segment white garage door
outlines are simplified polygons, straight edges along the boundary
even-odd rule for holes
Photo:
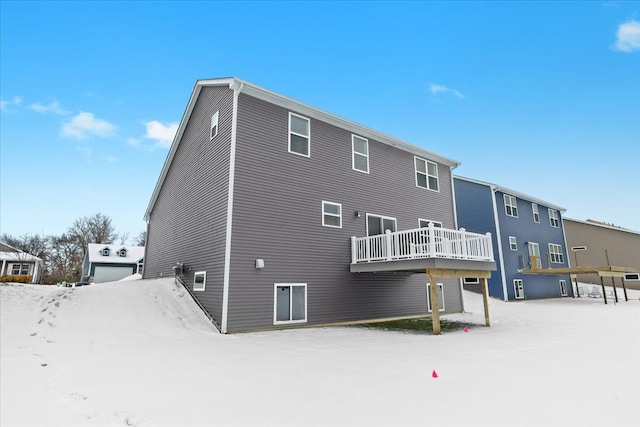
[[[133,274],[133,268],[129,266],[127,267],[96,266],[94,273],[94,283],[102,283],[107,282],[116,281]]]

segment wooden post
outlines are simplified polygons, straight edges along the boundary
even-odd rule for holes
[[[612,284],[614,292],[615,303],[616,303],[620,302],[618,300],[617,290],[615,284],[615,277],[613,276],[611,277],[612,281]]]
[[[439,310],[439,304],[437,292],[437,278],[432,276],[427,269],[427,273],[429,277],[430,298],[432,317],[433,335],[437,335],[441,334],[441,330]]]
[[[488,289],[487,278],[481,278],[481,284],[483,300],[484,307],[485,321],[485,325],[490,328],[491,325],[490,313],[489,302],[489,296]]]
[[[576,298],[576,294],[578,298],[580,298],[579,289],[577,278],[577,274],[571,274],[570,276],[571,278],[575,284],[575,293],[573,294],[573,298]]]
[[[621,279],[622,280],[622,284],[625,298],[625,301],[628,301],[628,298],[626,289],[625,280],[623,276]]]
[[[605,306],[607,303],[607,298],[605,289],[604,284],[603,278],[604,277],[600,276],[601,286],[604,299]]]

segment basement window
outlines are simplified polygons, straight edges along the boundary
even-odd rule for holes
[[[439,283],[437,285],[436,293],[437,291],[438,301],[438,306],[439,310],[437,311],[444,311],[445,309],[445,304],[443,290],[443,284]],[[430,289],[430,284],[427,284],[427,299],[428,311],[431,312],[432,310],[431,302],[430,297],[431,296]]]
[[[206,271],[202,271],[194,273],[194,277],[193,290],[196,291],[203,291],[205,290],[206,280]]]
[[[274,286],[274,324],[303,323],[307,321],[306,312],[307,299],[306,284],[276,284]]]

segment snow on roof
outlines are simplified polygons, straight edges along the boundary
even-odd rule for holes
[[[145,248],[142,246],[133,246],[109,244],[92,244],[94,243],[88,245],[87,253],[88,253],[89,262],[95,263],[100,262],[120,264],[135,264],[144,257]],[[120,256],[119,254],[122,249],[126,249],[126,256]],[[105,248],[109,249],[109,255],[103,255],[103,251]]]
[[[40,262],[44,261],[40,258],[18,249],[11,246],[4,242],[0,242],[4,248],[9,248],[13,250],[9,251],[0,251],[0,261],[7,261],[30,262]]]

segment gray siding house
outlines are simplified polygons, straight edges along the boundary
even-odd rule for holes
[[[197,81],[146,212],[147,230],[144,278],[178,275],[222,333],[426,315],[431,307],[426,268],[471,268],[490,271],[494,267],[489,236],[460,233],[456,228],[451,170],[459,164],[455,161],[236,78]],[[460,280],[444,273],[434,289],[439,313],[461,312],[463,308]],[[457,253],[472,245],[474,256]],[[465,238],[465,248],[455,245]]]

